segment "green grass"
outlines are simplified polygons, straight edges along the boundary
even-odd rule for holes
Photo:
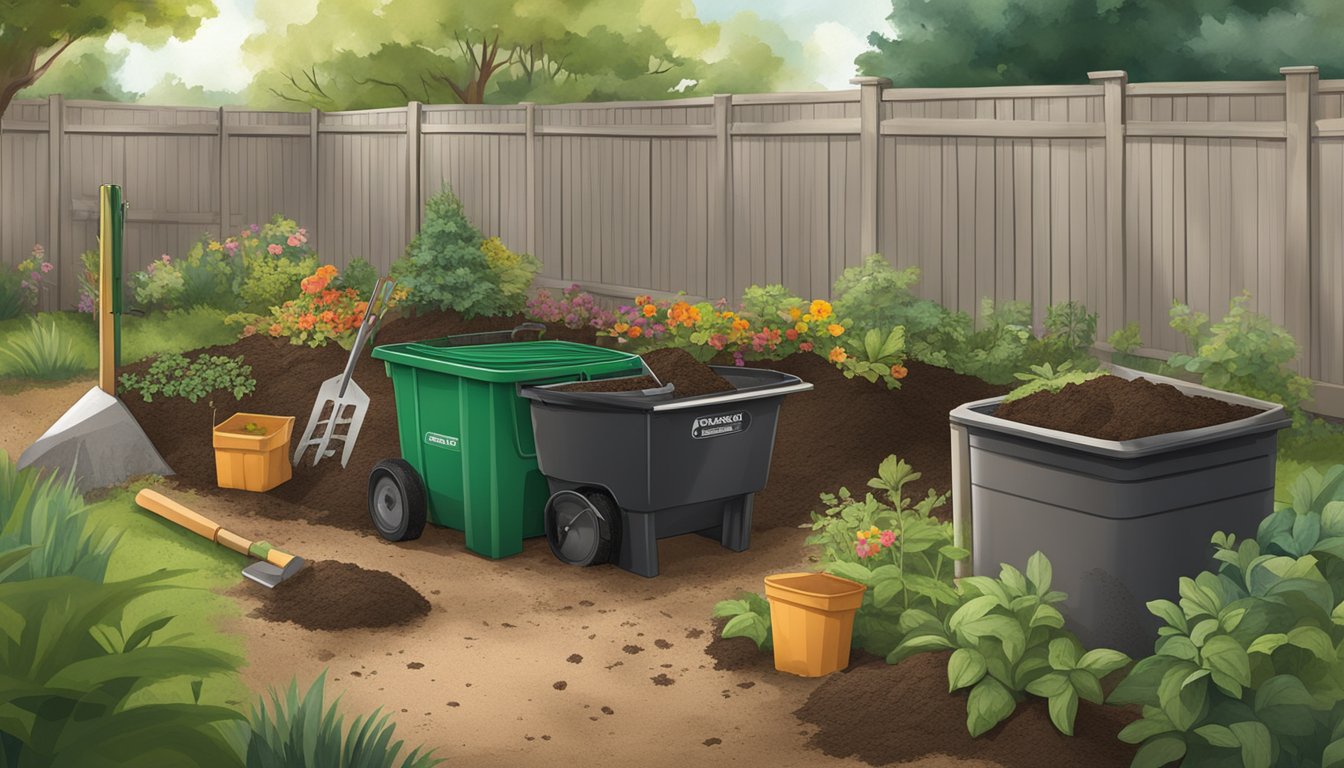
[[[123,316],[121,324],[121,364],[130,364],[160,352],[185,352],[205,347],[232,343],[238,339],[237,329],[226,326],[223,321],[226,313],[217,309],[200,307],[191,310],[156,313],[145,316]],[[71,376],[96,370],[98,365],[97,330],[92,316],[74,312],[39,313],[38,320],[45,327],[54,326],[63,339],[68,340],[77,363],[71,366]],[[12,347],[20,339],[30,334],[30,322],[27,315],[0,322],[0,348]],[[0,357],[0,378],[26,376],[9,358]]]
[[[172,581],[182,589],[167,589],[138,598],[126,611],[127,624],[165,613],[175,614],[177,631],[189,630],[179,643],[184,646],[206,648],[244,657],[243,638],[220,631],[220,622],[241,615],[237,601],[218,592],[242,582],[241,569],[250,562],[246,558],[169,523],[135,504],[134,495],[143,484],[116,490],[93,505],[90,517],[95,531],[121,535],[107,569],[107,581],[130,579],[164,569],[188,571]],[[255,698],[238,676],[215,676],[206,681],[201,692],[201,703],[228,706],[243,712]],[[189,690],[190,680],[186,677],[136,692],[131,703],[147,703],[180,699]]]

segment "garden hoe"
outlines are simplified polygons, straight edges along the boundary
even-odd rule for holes
[[[324,380],[319,390],[303,436],[299,441],[292,459],[293,465],[297,466],[310,446],[316,446],[313,465],[336,452],[327,446],[334,440],[342,443],[341,465],[345,468],[350,457],[369,403],[369,397],[351,378],[363,347],[369,338],[375,331],[382,314],[386,309],[396,282],[388,278],[380,277],[374,287],[343,374]],[[344,434],[337,434],[337,427],[346,426]],[[327,418],[320,418],[329,405]],[[320,429],[320,433],[314,438],[314,432]]]
[[[120,316],[122,312],[121,258],[125,212],[121,187],[114,185],[101,185],[99,192],[99,263],[98,328],[99,366],[98,385],[91,389],[30,446],[22,452],[17,464],[19,469],[31,466],[70,474],[80,492],[118,484],[133,476],[146,474],[169,475],[173,473],[124,404],[116,396],[116,382],[120,351]]]
[[[272,588],[291,577],[303,568],[305,562],[303,558],[280,551],[268,543],[251,541],[230,531],[179,503],[153,490],[143,489],[137,493],[135,499],[137,504],[161,517],[203,537],[234,551],[260,560],[242,569],[243,576],[268,588]]]

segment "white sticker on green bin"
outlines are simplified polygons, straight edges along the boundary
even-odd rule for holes
[[[425,432],[425,443],[455,451],[460,451],[460,442],[458,437],[445,435],[433,432]]]

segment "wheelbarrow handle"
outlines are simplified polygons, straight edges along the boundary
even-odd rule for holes
[[[543,335],[547,329],[544,324],[537,322],[525,322],[518,325],[511,331],[510,338],[516,340],[520,332],[536,332],[539,336]]]

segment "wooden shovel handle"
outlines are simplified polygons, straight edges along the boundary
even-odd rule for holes
[[[242,554],[248,554],[252,542],[224,529],[220,525],[179,503],[151,489],[142,489],[135,497],[136,503],[159,516],[210,540]]]

